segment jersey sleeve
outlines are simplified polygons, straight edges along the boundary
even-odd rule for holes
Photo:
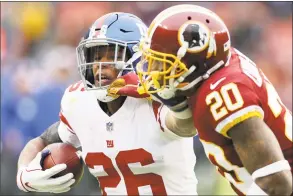
[[[230,138],[228,132],[231,128],[249,118],[254,117],[264,118],[264,112],[262,108],[261,99],[260,95],[262,92],[262,88],[260,87],[254,82],[244,74],[239,74],[237,78],[227,78],[222,82],[213,90],[209,90],[201,97],[204,99],[198,101],[199,107],[197,107],[195,116],[195,125],[200,127],[201,130],[204,130],[208,128],[211,128],[225,137]]]
[[[72,145],[77,148],[81,146],[80,143],[80,142],[76,134],[71,127],[64,116],[64,115],[61,111],[59,115],[60,117],[60,123],[58,129],[58,133],[60,138],[64,143],[68,143]]]
[[[72,97],[70,90],[72,87],[72,86],[66,89],[61,101],[61,107],[59,115],[60,123],[59,128],[58,126],[58,131],[60,138],[64,143],[68,143],[72,145],[77,148],[81,146],[79,139],[71,125],[68,117],[70,104],[71,101],[74,100],[74,97]]]
[[[175,139],[177,139],[184,138],[176,134],[167,128],[165,121],[166,121],[167,114],[169,110],[170,109],[166,106],[157,102],[153,102],[152,105],[154,114],[157,121],[160,126],[161,131],[162,129],[163,134],[170,138]]]

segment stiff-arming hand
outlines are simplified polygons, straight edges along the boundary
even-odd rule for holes
[[[184,96],[179,97],[175,97],[175,92],[171,92],[171,90],[167,90],[162,92],[154,93],[150,95],[145,93],[141,93],[139,89],[141,88],[138,76],[133,72],[131,72],[118,78],[113,82],[111,84],[109,88],[108,89],[108,95],[113,97],[118,96],[128,96],[138,98],[148,98],[150,97],[155,101],[162,103],[168,107],[173,111],[178,112],[180,112],[188,108],[187,102],[187,98]],[[153,90],[151,86],[150,90]]]

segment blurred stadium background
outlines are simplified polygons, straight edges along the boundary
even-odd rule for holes
[[[184,3],[182,2],[40,2],[1,2],[1,194],[10,195],[27,194],[18,191],[15,180],[18,156],[27,141],[39,135],[52,123],[58,120],[60,101],[64,90],[71,82],[79,80],[76,63],[75,50],[80,38],[92,22],[102,15],[112,11],[130,12],[142,18],[148,25],[159,12],[172,5]],[[216,12],[226,23],[231,33],[232,45],[250,57],[265,73],[274,85],[286,106],[292,111],[292,2],[193,2],[192,3],[206,7]],[[199,194],[216,195],[228,195],[233,193],[228,185],[206,159],[201,145],[196,136],[194,148],[197,156],[197,163],[195,171],[199,180],[198,189]],[[83,180],[79,185],[69,192],[73,195],[100,195],[98,184],[86,168]]]

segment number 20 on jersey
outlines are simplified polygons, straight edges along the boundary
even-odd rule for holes
[[[209,105],[211,104],[210,109],[214,119],[217,121],[221,118],[228,114],[228,111],[233,111],[242,107],[244,103],[244,102],[237,86],[235,83],[230,83],[221,87],[220,91],[214,91],[206,96],[206,104]],[[234,101],[232,101],[229,92],[234,96]]]

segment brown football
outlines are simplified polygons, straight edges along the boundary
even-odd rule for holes
[[[53,176],[53,178],[57,177],[62,176],[68,173],[73,173],[75,179],[75,183],[72,186],[76,185],[80,180],[83,174],[83,162],[81,158],[78,154],[76,148],[69,144],[61,143],[54,143],[54,144],[47,145],[45,149],[49,149],[51,153],[46,157],[45,158],[43,162],[43,170],[48,169],[52,167],[57,164],[60,164],[65,163],[67,166],[67,168],[61,172]]]

